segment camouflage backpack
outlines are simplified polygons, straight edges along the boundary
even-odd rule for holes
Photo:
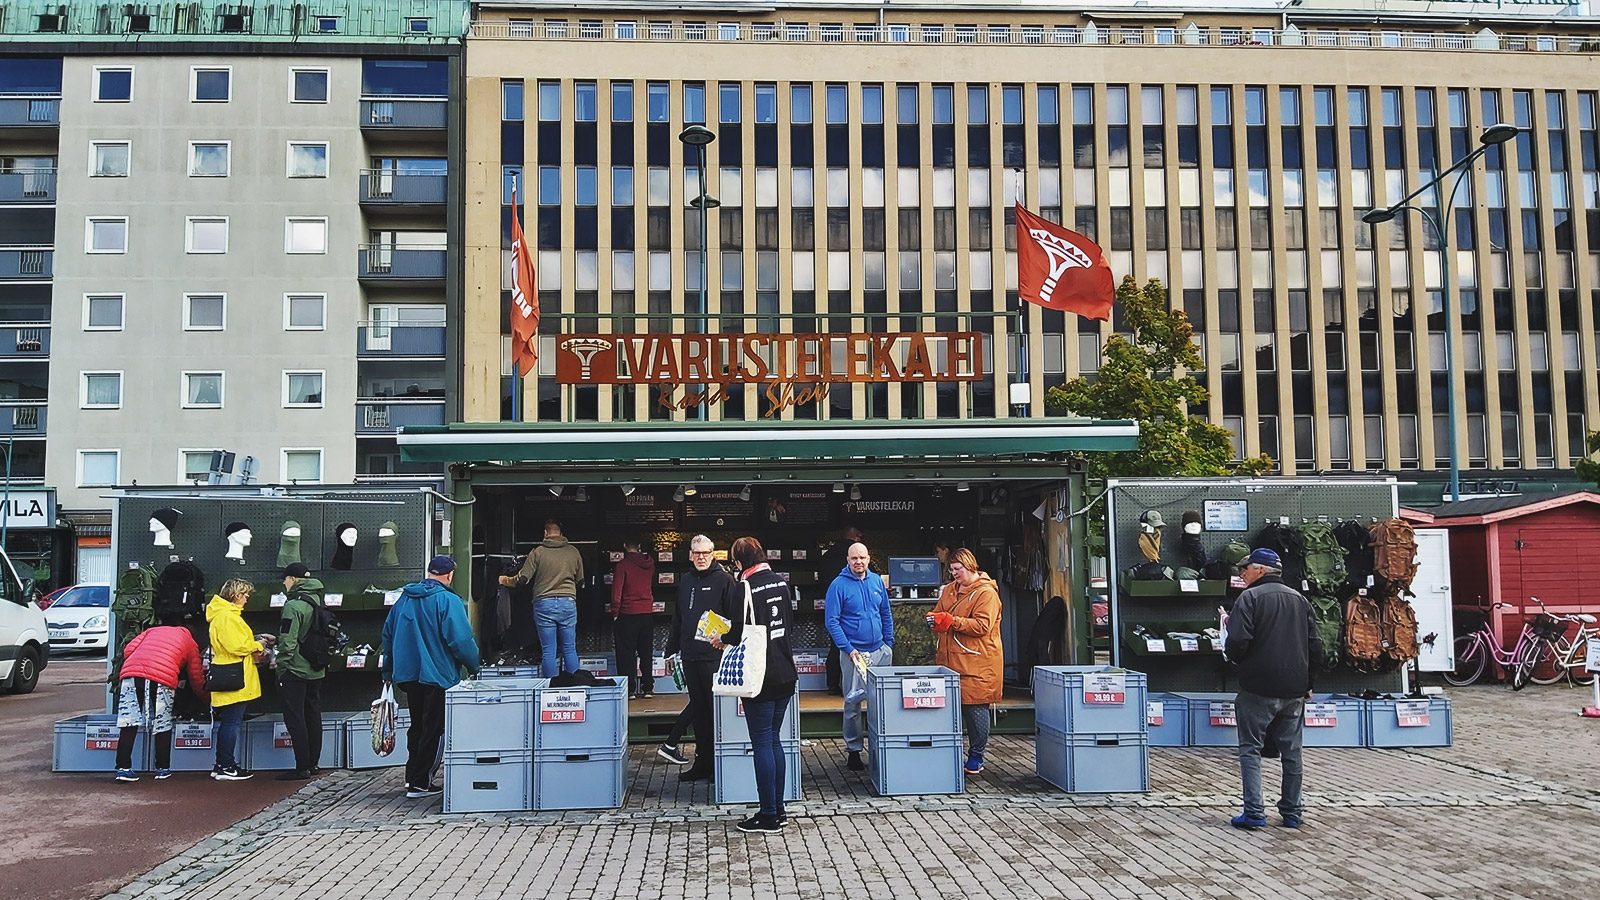
[[[1382,621],[1382,646],[1386,667],[1396,669],[1417,657],[1419,651],[1418,636],[1418,621],[1414,609],[1409,601],[1397,593],[1389,593],[1379,598],[1378,605]]]
[[[1379,606],[1370,596],[1358,594],[1348,600],[1345,608],[1344,663],[1353,670],[1366,673],[1379,672],[1384,660],[1384,643],[1382,617]]]
[[[1373,558],[1373,577],[1378,584],[1399,592],[1409,593],[1411,584],[1417,570],[1416,556],[1417,550],[1414,530],[1410,524],[1397,518],[1377,522],[1370,528],[1369,533]]]
[[[1332,526],[1325,523],[1309,523],[1299,530],[1305,550],[1305,579],[1308,590],[1332,597],[1346,578],[1343,549],[1335,537]]]
[[[1332,614],[1326,614],[1320,609],[1313,618],[1324,649],[1321,670],[1325,672],[1331,672],[1339,666],[1341,657],[1340,649],[1342,645],[1344,625],[1335,609]]]
[[[120,624],[143,628],[154,622],[154,602],[157,573],[153,566],[145,565],[126,569],[118,578],[112,608]]]

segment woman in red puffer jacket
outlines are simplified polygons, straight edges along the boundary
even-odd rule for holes
[[[124,651],[124,661],[121,669],[117,724],[120,730],[117,753],[115,779],[120,782],[135,782],[139,777],[132,769],[132,750],[140,725],[148,727],[155,744],[155,778],[162,781],[170,776],[173,702],[180,675],[186,670],[190,687],[204,700],[208,700],[205,690],[205,672],[198,647],[188,628],[163,625],[145,630],[128,643]]]

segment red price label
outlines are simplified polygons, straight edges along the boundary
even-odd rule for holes
[[[85,749],[90,750],[116,750],[121,731],[114,726],[86,726],[85,740]]]
[[[1237,727],[1235,704],[1231,702],[1212,702],[1208,708],[1210,725],[1214,727]]]
[[[580,690],[544,690],[539,692],[539,705],[540,723],[580,723],[585,721],[587,698],[587,691]]]
[[[292,739],[285,725],[276,725],[274,730],[273,739],[273,745],[274,749],[293,749]]]
[[[89,750],[117,750],[118,741],[114,739],[106,739],[90,737],[86,740],[85,748]]]
[[[910,697],[904,698],[904,708],[944,708],[946,705],[946,698],[941,695],[930,697]]]
[[[541,711],[541,721],[557,723],[577,723],[585,721],[585,711],[581,709],[554,709]]]
[[[909,677],[901,679],[902,709],[937,709],[946,707],[947,690],[945,679],[941,677]]]
[[[1430,705],[1428,700],[1415,701],[1411,699],[1396,702],[1397,727],[1427,727],[1430,723]]]
[[[1332,704],[1306,704],[1304,723],[1305,727],[1324,727],[1328,728],[1337,727],[1337,707]]]
[[[1085,695],[1085,702],[1088,704],[1102,704],[1119,705],[1125,703],[1125,693],[1099,692],[1090,692]]]
[[[1147,726],[1152,727],[1161,727],[1164,723],[1164,703],[1157,701],[1147,701]]]

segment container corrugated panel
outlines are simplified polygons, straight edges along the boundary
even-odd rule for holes
[[[68,718],[55,722],[52,772],[95,772],[112,773],[115,769],[116,748],[120,730],[116,726],[115,714],[94,714]],[[136,736],[131,761],[134,771],[146,771],[152,766],[146,731],[141,727]]]
[[[1367,701],[1367,724],[1368,746],[1380,747],[1451,746],[1453,741],[1452,712],[1449,699],[1439,696],[1431,696],[1415,700],[1378,698]]]
[[[758,802],[758,794],[756,786],[753,747],[748,743],[727,745],[718,743],[715,753],[715,802],[721,804]],[[785,758],[784,789],[784,801],[798,801],[801,797],[801,760],[798,740],[791,742],[786,740],[782,744]]]
[[[370,713],[360,713],[344,719],[347,758],[347,766],[352,769],[366,769],[399,766],[407,761],[407,741],[409,725],[409,710],[401,709],[398,714],[395,749],[385,756],[380,756],[373,752],[371,745],[372,735]]]
[[[1039,666],[1032,671],[1036,722],[1043,726],[1069,733],[1119,733],[1142,732],[1147,690],[1147,676],[1143,673],[1098,666]],[[1122,691],[1086,691],[1086,687],[1094,687],[1094,675],[1121,676]]]
[[[1367,700],[1344,694],[1317,694],[1306,703],[1302,743],[1307,747],[1362,747],[1367,745]]]
[[[536,690],[548,684],[547,679],[523,677],[497,677],[492,679],[463,681],[445,691],[445,752],[463,753],[481,750],[527,750],[533,747],[532,724]]]
[[[563,688],[541,687],[534,692],[532,711],[533,746],[537,750],[575,749],[621,747],[625,744],[627,731],[627,684],[625,679],[601,679],[602,684],[595,686]],[[582,692],[577,706],[565,701],[576,695],[568,692]],[[581,718],[572,718],[581,709]]]
[[[530,810],[532,806],[533,765],[531,750],[514,751],[486,751],[445,754],[442,780],[444,813],[453,813]]]
[[[869,734],[867,756],[870,763],[870,777],[875,791],[882,796],[905,795],[957,794],[964,792],[964,784],[962,736],[958,734],[877,736]]]
[[[1146,732],[1150,746],[1166,746],[1179,747],[1188,746],[1188,729],[1189,701],[1181,695],[1173,693],[1155,692],[1147,694],[1146,707]]]
[[[749,744],[751,740],[744,711],[744,704],[750,702],[739,698],[723,696],[715,696],[714,701],[715,742],[719,748],[725,744],[732,745]],[[799,736],[798,694],[790,697],[779,738],[783,742],[798,742]]]
[[[915,736],[960,734],[960,676],[951,669],[940,666],[869,667],[867,681],[868,703],[867,717],[869,733],[882,736],[910,735]],[[905,692],[913,679],[924,681],[927,689],[924,695],[908,697]],[[841,665],[853,665],[845,657]]]
[[[621,805],[624,793],[625,748],[609,747],[534,750],[534,792],[532,808],[536,810],[617,808]]]
[[[238,756],[242,765],[249,770],[289,770],[295,767],[294,751],[281,715],[273,715],[244,721]],[[322,724],[322,747],[318,762],[319,769],[337,769],[345,766],[345,742],[344,713],[325,714]]]
[[[1148,737],[1139,733],[1105,734],[1066,733],[1040,726],[1036,736],[1036,766],[1039,777],[1070,793],[1148,792]]]
[[[1179,695],[1188,701],[1188,742],[1190,746],[1205,746],[1238,747],[1235,705],[1236,694],[1222,693],[1192,693],[1186,692]]]

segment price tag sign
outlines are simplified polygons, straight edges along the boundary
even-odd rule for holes
[[[384,591],[383,595],[385,607],[392,606],[397,602],[401,595],[401,589]]]
[[[1401,700],[1396,702],[1397,727],[1424,727],[1430,725],[1430,701],[1424,699],[1420,700]]]
[[[1588,639],[1586,649],[1586,669],[1591,672],[1600,672],[1600,637],[1593,637]]]
[[[367,653],[352,653],[347,658],[347,668],[366,668]]]
[[[658,583],[663,584],[675,584],[675,573],[667,572],[658,573]]]
[[[808,651],[795,653],[793,658],[797,674],[824,674],[826,670],[825,656],[821,653]]]
[[[743,698],[738,698],[736,705],[736,715],[741,718],[745,717],[745,709],[743,703]]]
[[[202,723],[176,723],[173,730],[173,747],[177,749],[190,749],[207,750],[212,748],[212,734],[210,725]]]
[[[1145,641],[1148,652],[1154,653],[1165,652],[1166,648],[1166,643],[1164,639],[1156,638],[1146,638]]]
[[[611,563],[617,563],[622,561],[624,557],[624,552],[615,550],[611,551],[608,551],[608,558]]]
[[[1216,638],[1207,638],[1207,640],[1210,645],[1212,650],[1221,652],[1224,647],[1224,641]]]
[[[814,599],[813,606],[815,610],[825,610],[825,597],[821,597]]]
[[[273,733],[273,745],[274,749],[292,749],[293,746],[291,737],[286,725],[282,723],[275,723]]]
[[[1197,593],[1199,590],[1199,583],[1197,579],[1191,579],[1185,578],[1178,581],[1181,592]]]
[[[1164,702],[1160,701],[1148,701],[1146,715],[1148,727],[1161,727],[1164,723]]]
[[[1244,588],[1248,585],[1244,582],[1243,578],[1237,575],[1230,576],[1230,587],[1235,588]]]
[[[652,613],[664,613],[666,610],[666,605],[665,601],[656,601],[652,600]]]
[[[270,595],[270,607],[275,608],[280,608],[284,606],[287,598],[286,594],[280,593]]]
[[[668,673],[664,654],[657,653],[652,658],[652,677],[666,677]]]
[[[902,694],[902,708],[907,709],[926,709],[945,708],[947,701],[947,691],[946,680],[942,677],[918,677],[901,678]]]
[[[1197,652],[1199,649],[1199,642],[1198,638],[1180,638],[1179,641],[1180,650],[1184,652]]]
[[[1304,727],[1322,727],[1331,728],[1337,726],[1337,706],[1333,703],[1306,703],[1304,713]]]
[[[1083,702],[1087,705],[1122,705],[1126,698],[1126,673],[1085,673],[1083,685]]]
[[[344,597],[342,593],[329,593],[324,596],[324,605],[330,608],[335,608],[342,607]]]
[[[580,667],[597,675],[604,676],[610,674],[610,658],[602,656],[594,656],[592,657],[580,657],[579,661]]]
[[[1213,701],[1208,703],[1209,722],[1212,727],[1237,727],[1235,703],[1231,701]]]
[[[121,730],[113,724],[108,725],[87,725],[85,735],[85,750],[116,750]]]
[[[582,689],[572,690],[544,690],[539,692],[539,709],[540,721],[544,723],[580,723],[585,721],[587,697],[587,691]]]

